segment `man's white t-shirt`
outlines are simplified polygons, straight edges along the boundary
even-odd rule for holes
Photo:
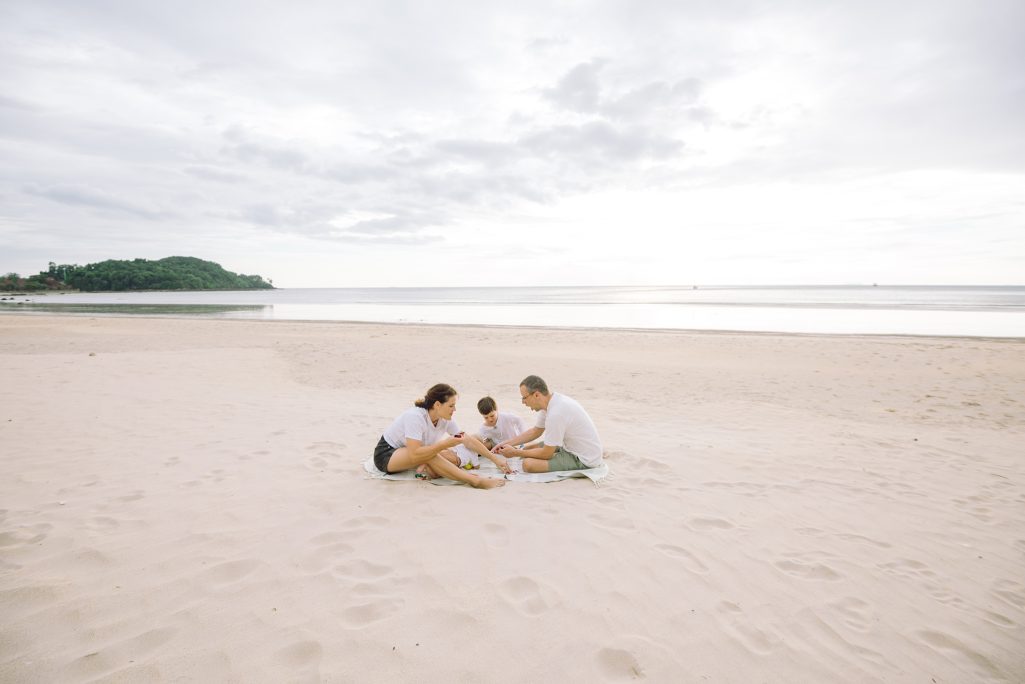
[[[396,449],[405,447],[407,438],[420,441],[422,445],[432,445],[449,435],[455,435],[460,431],[455,421],[439,418],[436,426],[432,424],[426,409],[413,407],[400,414],[384,432],[383,437],[388,444]]]
[[[497,444],[517,436],[526,430],[523,420],[518,416],[514,414],[499,411],[496,424],[493,428],[486,425],[482,425],[478,434],[483,438],[490,438]]]
[[[545,430],[542,439],[546,446],[559,446],[577,456],[582,462],[590,467],[598,467],[602,461],[602,446],[594,423],[580,404],[568,396],[553,392],[546,409],[538,412],[536,426]]]

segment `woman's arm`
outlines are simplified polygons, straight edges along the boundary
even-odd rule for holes
[[[406,448],[410,455],[416,458],[434,456],[446,449],[461,443],[461,438],[451,437],[429,445],[425,445],[419,440],[410,438],[406,438]]]

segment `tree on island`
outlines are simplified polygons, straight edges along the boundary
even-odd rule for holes
[[[84,291],[187,290],[218,290],[273,289],[273,285],[257,275],[236,274],[225,270],[219,264],[192,257],[175,256],[153,261],[144,259],[124,260],[108,260],[84,266],[50,263],[47,271],[42,271],[37,275],[21,278],[17,273],[10,273],[0,279],[0,290],[11,291],[15,290],[30,291],[76,289]]]

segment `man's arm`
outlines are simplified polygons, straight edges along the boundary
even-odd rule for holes
[[[543,434],[545,428],[537,427],[533,427],[514,437],[506,440],[495,446],[494,450],[498,452],[511,445],[523,444],[535,440]]]
[[[548,445],[539,446],[529,445],[523,448],[517,448],[511,445],[529,443],[544,434],[544,428],[534,427],[496,446],[493,451],[507,457],[513,456],[525,458],[533,458],[545,460],[550,460],[554,455],[557,447]]]
[[[521,449],[507,446],[502,449],[500,453],[504,456],[516,456],[524,458],[532,458],[544,460],[550,460],[554,455],[557,449],[555,446],[546,445],[541,447]]]

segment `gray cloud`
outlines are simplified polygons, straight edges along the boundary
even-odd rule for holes
[[[631,162],[648,158],[664,159],[679,155],[683,148],[682,142],[638,128],[628,129],[620,128],[604,121],[594,121],[578,126],[562,125],[528,135],[520,141],[523,146],[536,154],[546,156],[561,155],[579,162],[598,161],[610,164],[621,162]]]
[[[602,97],[598,75],[603,65],[599,59],[577,65],[559,79],[558,83],[553,88],[547,88],[542,91],[545,97],[554,103],[564,108],[579,112],[592,113],[597,111]]]
[[[651,190],[689,184],[731,186],[788,180],[810,184],[834,178],[935,169],[1014,174],[1025,172],[1024,4],[999,0],[980,6],[954,0],[824,5],[812,2],[646,3],[596,2],[587,13],[527,0],[497,19],[488,3],[457,2],[438,8],[386,1],[365,6],[313,0],[297,12],[242,3],[188,0],[168,6],[108,0],[97,3],[9,1],[0,16],[0,210],[0,250],[6,251],[32,224],[34,233],[66,242],[72,220],[83,234],[104,234],[142,245],[157,239],[141,225],[190,236],[208,232],[297,235],[323,240],[429,244],[444,239],[445,228],[481,215],[497,221],[572,197],[633,184]],[[338,216],[385,215],[338,229]],[[734,82],[752,73],[763,81]]]
[[[168,217],[168,213],[149,209],[110,195],[102,191],[87,187],[79,186],[60,186],[40,187],[33,185],[24,186],[25,193],[67,205],[86,207],[100,210],[126,214],[139,218],[150,220],[160,220]]]
[[[227,171],[216,167],[206,166],[188,166],[183,169],[182,172],[203,180],[210,180],[223,183],[236,184],[244,181],[246,177],[239,173]]]

